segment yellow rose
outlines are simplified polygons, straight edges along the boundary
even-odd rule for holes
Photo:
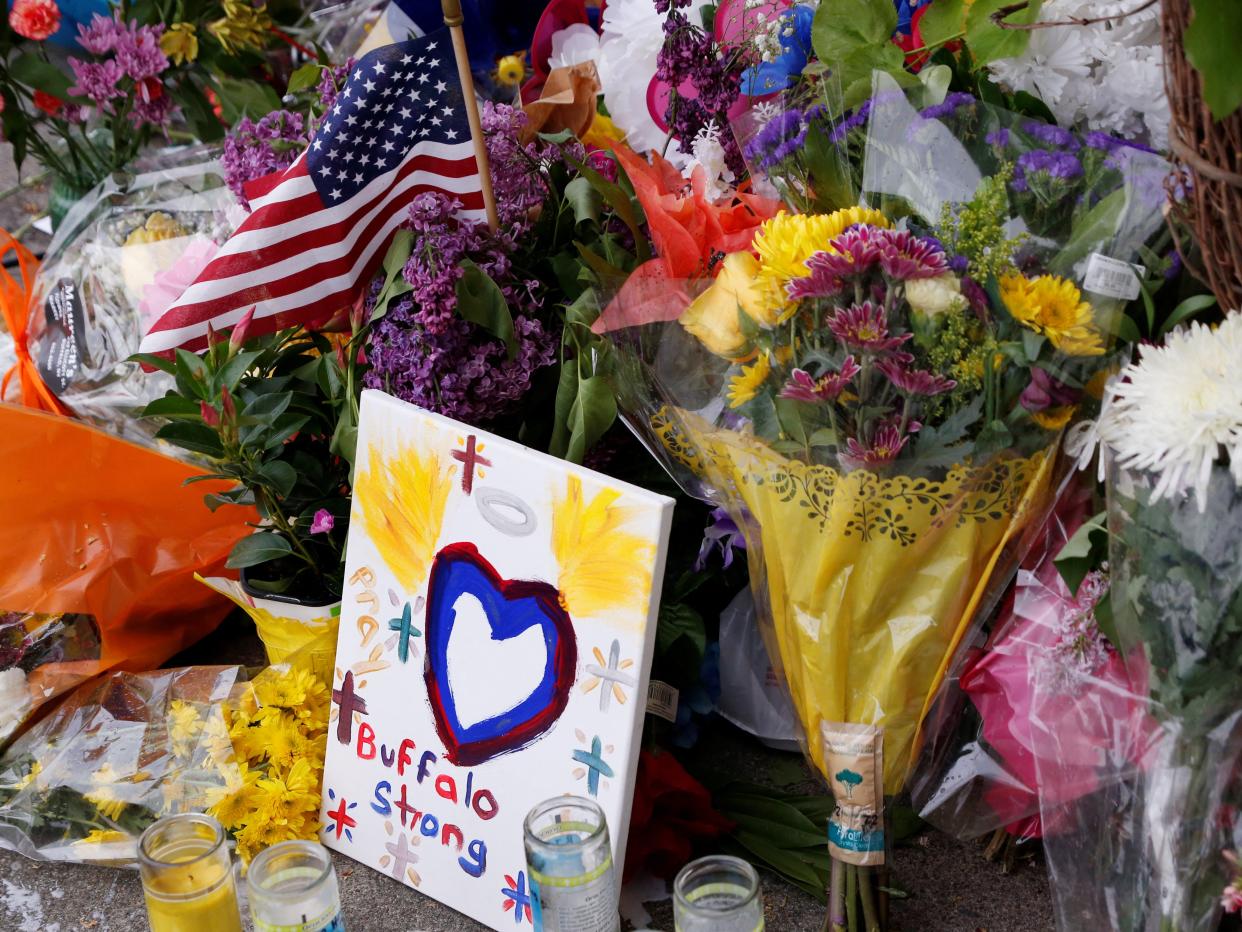
[[[742,354],[748,341],[742,329],[739,317],[739,308],[749,316],[757,320],[760,297],[754,280],[760,264],[748,251],[728,254],[723,261],[721,270],[713,284],[690,305],[680,318],[681,325],[714,354],[731,358]]]

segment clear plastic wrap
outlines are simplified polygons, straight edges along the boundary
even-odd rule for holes
[[[196,667],[141,674],[115,673],[81,687],[11,746],[0,762],[0,846],[37,860],[123,863],[135,860],[137,839],[145,827],[162,815],[185,811],[201,811],[211,804],[211,792],[237,776],[222,705],[242,678],[239,667]]]
[[[127,359],[137,351],[146,327],[163,313],[195,277],[238,222],[242,213],[225,184],[215,150],[202,147],[168,152],[137,166],[133,175],[116,175],[106,180],[71,208],[49,247],[30,297],[27,349],[45,385],[71,414],[117,435],[179,455],[184,453],[152,439],[161,423],[137,418],[138,411],[171,388],[171,377],[159,372],[148,373]]]
[[[790,689],[811,761],[829,778],[817,737],[824,721],[882,727],[885,791],[891,795],[905,788],[926,713],[973,628],[995,605],[1053,501],[1064,471],[1056,455],[1062,426],[1094,402],[1088,385],[1105,369],[1123,298],[1092,294],[1084,261],[1095,252],[1124,264],[1161,223],[1160,204],[1144,202],[1128,172],[1148,155],[1140,152],[1078,185],[1087,211],[1049,215],[1045,201],[1024,196],[1034,188],[1060,191],[1058,179],[1026,173],[1027,191],[1011,191],[1015,163],[982,138],[994,110],[976,102],[921,110],[899,90],[878,84],[863,143],[863,207],[819,214],[783,214],[759,228],[750,251],[715,257],[712,280],[685,283],[682,293],[693,297],[677,322],[630,327],[616,335],[626,361],[617,380],[627,420],[690,491],[727,508],[746,535],[752,581],[769,650]],[[776,190],[810,194],[809,183],[772,183]],[[771,160],[767,174],[783,172],[781,159]]]
[[[1192,496],[1153,500],[1154,476],[1113,466],[1109,470],[1109,524],[1111,535],[1112,603],[1117,635],[1132,686],[1128,699],[1146,712],[1141,724],[1119,720],[1110,741],[1101,744],[1097,778],[1102,789],[1070,808],[1046,801],[1044,816],[1061,818],[1065,829],[1045,840],[1060,930],[1097,928],[1131,932],[1210,932],[1220,920],[1222,894],[1237,872],[1224,853],[1236,847],[1236,816],[1242,804],[1242,539],[1242,493],[1226,466],[1214,466],[1203,511]],[[1049,752],[1041,756],[1040,783],[1061,778],[1060,751],[1071,732],[1049,728],[1041,731]]]
[[[87,679],[98,671],[102,647],[98,625],[93,616],[82,614],[35,614],[0,611],[0,748],[43,705]]]

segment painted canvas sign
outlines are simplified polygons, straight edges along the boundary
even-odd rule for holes
[[[522,820],[535,803],[565,792],[595,798],[608,817],[617,865],[623,862],[672,501],[373,392],[364,393],[325,775],[321,834],[325,844],[416,888],[495,929],[531,928],[532,912],[522,842]]]

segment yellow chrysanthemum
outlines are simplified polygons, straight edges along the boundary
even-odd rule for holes
[[[12,784],[0,784],[0,787],[16,791],[20,791],[31,785],[42,771],[42,767],[41,763],[37,761],[33,761],[29,771],[22,777]]]
[[[606,150],[624,140],[625,134],[612,120],[609,116],[596,112],[589,129],[581,140],[584,145]]]
[[[118,798],[111,790],[101,788],[91,792],[83,794],[84,798],[94,806],[102,817],[114,822],[118,821],[128,805],[127,801]]]
[[[203,722],[196,708],[190,703],[180,700],[173,700],[169,705],[167,719],[169,733],[175,754],[183,756],[191,752],[197,745],[199,736],[203,730]]]
[[[1106,352],[1102,335],[1096,327],[1090,303],[1083,300],[1080,290],[1071,282],[1059,276],[1045,275],[1030,280],[1017,273],[1009,273],[1000,279],[1000,294],[1003,302],[1015,320],[1032,331],[1046,336],[1055,348],[1074,356],[1097,356]]]
[[[762,224],[752,243],[759,255],[759,270],[756,276],[756,285],[761,297],[758,313],[753,316],[766,326],[772,327],[788,317],[794,306],[787,296],[786,287],[790,281],[810,274],[805,262],[816,252],[830,251],[829,242],[851,226],[862,223],[885,227],[891,226],[882,213],[876,210],[856,206],[825,214],[791,214],[783,211]]]
[[[121,842],[129,842],[133,840],[131,836],[121,831],[102,829],[96,829],[74,843],[75,846],[88,846]]]
[[[1077,407],[1069,404],[1064,406],[1051,407],[1042,411],[1032,412],[1031,417],[1038,425],[1048,430],[1058,430],[1068,424]]]
[[[179,65],[196,60],[198,55],[198,42],[195,23],[179,22],[169,25],[161,37],[159,43],[161,50],[174,64]]]
[[[143,226],[135,228],[126,238],[124,245],[129,246],[147,244],[176,238],[188,235],[188,230],[168,214],[157,211],[149,215]]]
[[[208,29],[219,42],[226,52],[231,55],[244,48],[262,49],[272,25],[272,21],[266,10],[266,6],[254,6],[247,0],[223,0],[224,17],[209,24]]]
[[[730,407],[737,408],[754,398],[768,377],[771,371],[771,364],[767,353],[759,356],[755,363],[749,366],[743,366],[740,373],[731,379],[728,394]]]

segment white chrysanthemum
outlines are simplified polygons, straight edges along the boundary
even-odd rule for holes
[[[1207,490],[1214,464],[1227,461],[1235,480],[1242,487],[1242,349],[1242,312],[1234,311],[1215,329],[1197,323],[1168,335],[1164,345],[1142,347],[1140,360],[1128,366],[1110,386],[1107,403],[1098,424],[1099,435],[1122,467],[1151,471],[1157,479],[1153,500],[1194,491],[1201,511],[1206,507]]]
[[[1025,91],[1039,97],[1055,112],[1068,82],[1088,78],[1091,72],[1092,53],[1081,32],[1072,27],[1058,27],[1033,31],[1026,53],[1022,56],[993,62],[990,66],[993,81],[1003,82],[1015,91]]]

